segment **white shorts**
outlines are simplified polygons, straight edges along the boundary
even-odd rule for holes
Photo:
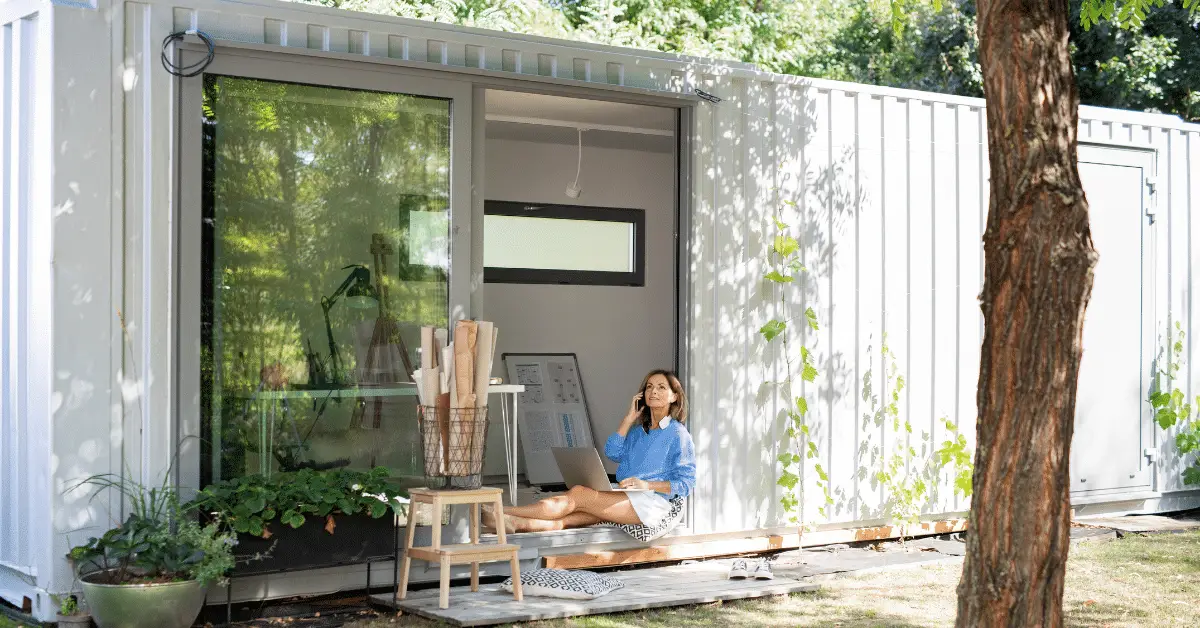
[[[652,491],[629,491],[625,493],[643,525],[654,527],[670,515],[672,504],[659,493]]]

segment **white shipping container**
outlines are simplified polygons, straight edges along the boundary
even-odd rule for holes
[[[763,384],[783,373],[782,349],[757,333],[767,321],[814,309],[820,328],[800,335],[821,375],[803,387],[818,456],[804,467],[803,518],[822,527],[859,527],[885,520],[888,497],[874,478],[880,455],[905,440],[923,455],[946,439],[945,418],[973,441],[981,331],[982,237],[988,200],[986,125],[983,100],[771,74],[743,64],[486,31],[273,1],[166,0],[66,3],[21,0],[0,5],[0,173],[3,183],[3,400],[0,429],[0,596],[18,606],[28,597],[39,619],[53,617],[48,595],[71,589],[66,550],[102,528],[121,506],[65,495],[64,488],[89,474],[113,472],[152,482],[179,457],[178,478],[186,487],[199,485],[199,388],[199,214],[199,86],[202,78],[176,79],[160,66],[160,47],[167,34],[197,28],[216,39],[213,72],[283,81],[432,95],[452,101],[450,302],[453,316],[489,316],[482,288],[485,102],[490,89],[678,109],[676,223],[660,235],[677,247],[674,356],[689,393],[698,472],[685,533],[759,533],[789,529],[776,482],[786,441],[782,398]],[[1169,434],[1154,426],[1146,400],[1158,352],[1177,323],[1187,334],[1179,385],[1189,398],[1198,393],[1194,268],[1200,267],[1200,223],[1190,216],[1200,197],[1200,127],[1171,116],[1084,107],[1081,111],[1081,169],[1101,260],[1087,323],[1072,467],[1073,502],[1080,512],[1159,512],[1200,505],[1200,494],[1181,484],[1182,461]],[[235,599],[362,588],[364,570],[343,568],[237,583]],[[783,291],[763,279],[776,213],[797,234],[808,273]],[[881,352],[884,339],[906,384],[898,416],[913,427],[911,436],[875,420],[892,361]],[[952,518],[969,509],[945,475],[922,510],[930,519]],[[812,462],[828,470],[833,504],[823,517]],[[205,46],[193,37],[166,52],[188,62],[202,59]],[[596,425],[629,403],[604,396]],[[392,566],[382,565],[372,580],[388,582]],[[657,345],[649,361],[673,352]]]

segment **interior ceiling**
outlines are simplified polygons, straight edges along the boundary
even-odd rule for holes
[[[584,146],[663,152],[672,152],[675,146],[676,110],[669,108],[498,90],[488,90],[486,94],[486,113],[490,116],[502,116],[553,121],[584,125],[601,125],[638,128],[670,133],[673,135],[657,135],[593,129],[585,132],[583,138]],[[576,129],[569,126],[559,126],[488,120],[486,134],[487,138],[575,145],[579,141]]]

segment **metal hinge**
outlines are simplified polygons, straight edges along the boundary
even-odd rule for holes
[[[1147,176],[1145,179],[1145,184],[1149,197],[1146,203],[1146,215],[1151,218],[1151,223],[1156,214],[1157,184],[1155,178],[1151,176]]]
[[[1153,448],[1145,448],[1143,454],[1147,459],[1149,463],[1154,463],[1157,459],[1157,450]]]

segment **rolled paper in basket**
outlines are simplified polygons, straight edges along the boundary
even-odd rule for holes
[[[435,352],[434,329],[428,325],[421,328],[421,369],[431,369],[437,364],[437,357]]]
[[[472,451],[470,467],[468,473],[473,475],[481,473],[486,442],[486,431],[488,418],[486,405],[482,405],[474,410],[474,421],[472,424]]]
[[[473,390],[476,396],[477,405],[487,405],[489,382],[492,365],[494,326],[492,322],[479,321],[475,347],[474,379]]]
[[[455,380],[453,376],[454,365],[453,356],[453,342],[442,349],[442,358],[439,369],[441,384],[440,390],[451,394],[451,399],[455,399]]]
[[[450,426],[451,420],[450,397],[450,393],[443,393],[438,396],[436,409],[438,432],[440,436],[441,452],[440,450],[441,469],[440,473],[445,473],[450,457]]]
[[[422,406],[419,419],[421,421],[420,430],[422,437],[422,450],[424,458],[424,469],[426,476],[435,477],[442,475],[443,471],[441,451],[442,451],[442,439],[437,420],[437,409],[431,406]]]
[[[423,436],[423,451],[426,457],[425,465],[427,475],[439,475],[442,471],[444,458],[441,454],[443,447],[444,439],[439,421],[437,405],[441,397],[440,386],[440,377],[437,368],[420,370],[421,377],[423,384],[423,412],[421,429]]]
[[[475,354],[475,376],[474,389],[476,397],[475,407],[486,407],[488,400],[495,332],[494,323],[479,320]],[[480,432],[479,426],[473,426],[471,432],[471,458],[473,465],[475,460],[482,460],[485,444],[485,439],[478,436]],[[485,411],[474,417],[477,421],[487,421],[487,416]]]
[[[467,320],[456,322],[454,338],[454,361],[455,397],[452,401],[455,408],[474,408],[472,396],[475,392],[475,358],[478,330],[476,322]]]
[[[462,320],[456,323],[454,331],[454,365],[455,397],[451,401],[453,409],[449,448],[452,455],[461,458],[469,454],[471,445],[470,435],[473,430],[473,409],[475,405],[474,379],[475,363],[475,352],[478,330],[477,325],[474,321]]]

